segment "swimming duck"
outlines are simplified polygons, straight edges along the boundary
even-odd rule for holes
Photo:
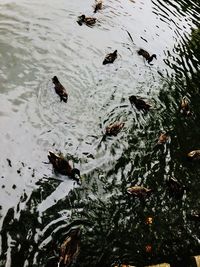
[[[56,154],[53,152],[49,151],[48,158],[51,164],[52,164],[55,171],[63,175],[66,175],[70,177],[76,181],[77,181],[78,184],[81,184],[80,178],[81,179],[80,175],[80,171],[78,169],[74,168],[72,168],[67,159],[65,159],[62,153],[58,154]]]
[[[169,135],[166,133],[161,133],[158,139],[158,140],[157,144],[160,145],[162,145],[166,143],[169,139]]]
[[[151,105],[147,104],[144,100],[141,99],[136,97],[136,96],[133,95],[129,97],[129,100],[132,106],[134,104],[137,109],[140,110],[148,111],[150,109]]]
[[[101,0],[96,0],[95,3],[94,9],[94,13],[95,13],[99,10],[101,10],[103,5],[103,1]]]
[[[59,260],[58,267],[66,267],[70,266],[73,261],[75,260],[79,253],[80,249],[80,229],[78,228],[79,229],[74,229],[70,231],[70,232],[63,242],[60,247]]]
[[[189,102],[187,98],[186,97],[186,96],[182,98],[180,106],[180,111],[183,115],[188,116],[190,116],[192,114],[189,106]]]
[[[185,187],[176,179],[171,177],[167,180],[167,184],[169,189],[170,194],[177,198],[181,198],[183,195]]]
[[[194,150],[190,152],[187,154],[188,159],[195,161],[200,160],[200,150]]]
[[[64,101],[66,104],[68,99],[68,94],[66,90],[63,86],[59,81],[57,77],[58,76],[54,76],[52,79],[52,83],[53,82],[55,86],[54,89],[55,87],[55,91],[60,97],[60,101]]]
[[[84,15],[82,15],[78,17],[78,21],[77,22],[80,26],[84,23],[88,26],[93,26],[96,22],[97,19],[93,17],[87,17]]]
[[[149,64],[153,59],[153,58],[157,59],[157,58],[156,54],[152,54],[150,57],[150,54],[148,52],[143,49],[140,49],[138,52],[138,54],[143,56],[147,61]]]
[[[112,53],[107,54],[103,61],[103,65],[113,63],[117,57],[117,50],[116,50]]]
[[[121,130],[124,126],[126,124],[123,122],[116,122],[106,127],[106,133],[104,133],[108,136],[116,136]]]
[[[127,188],[127,192],[132,195],[139,197],[142,197],[140,196],[144,197],[148,195],[148,194],[152,192],[152,189],[150,189],[140,186],[135,186]]]

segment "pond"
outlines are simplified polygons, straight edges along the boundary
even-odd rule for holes
[[[199,131],[200,127],[200,103],[199,87],[200,70],[199,61],[200,26],[199,21],[200,1],[146,0],[103,0],[103,9],[93,14],[95,0],[56,1],[34,0],[1,0],[0,5],[0,134],[1,140],[0,163],[0,266],[10,267],[57,266],[55,251],[70,230],[79,227],[81,231],[80,253],[72,265],[83,267],[90,266],[109,267],[116,262],[133,265],[137,267],[164,262],[170,263],[172,267],[189,267],[190,256],[200,254],[200,243],[199,220],[193,220],[190,215],[196,212],[200,214],[199,176],[200,172],[200,163],[187,161],[187,154],[193,150],[200,149]],[[47,158],[48,150],[63,153],[80,170],[82,181],[81,186],[68,177],[55,173]],[[52,78],[56,75],[69,93],[68,103],[61,102],[54,89]],[[136,109],[128,100],[131,95],[139,96],[152,106],[148,113]],[[152,194],[146,197],[138,198],[128,194],[126,189],[132,186],[141,186],[152,189]],[[117,121],[125,122],[124,127],[117,136],[105,137],[105,127]],[[171,193],[167,185],[170,178],[176,179],[184,190],[180,197]],[[83,14],[97,18],[96,24],[92,27],[77,24],[77,17]],[[150,64],[137,54],[140,47],[157,56]],[[118,50],[118,56],[113,64],[102,65],[105,54]],[[180,104],[183,97],[190,103],[191,117],[180,113]],[[166,144],[156,145],[160,133],[167,133],[169,137]]]

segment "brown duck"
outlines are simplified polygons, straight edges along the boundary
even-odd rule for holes
[[[67,159],[65,159],[62,153],[58,154],[56,154],[53,152],[49,151],[48,158],[51,164],[52,164],[55,171],[63,175],[66,175],[75,180],[78,184],[82,184],[81,183],[80,171],[78,169],[74,168],[72,168]]]
[[[194,150],[190,152],[187,154],[188,159],[195,161],[199,161],[200,159],[200,150]]]
[[[66,267],[70,266],[73,261],[75,260],[79,253],[80,249],[80,229],[78,228],[79,229],[74,229],[70,231],[70,232],[63,242],[60,247],[59,260],[58,266],[61,267]]]
[[[53,82],[55,86],[54,89],[55,87],[55,91],[60,97],[60,101],[64,101],[66,104],[68,99],[68,94],[66,90],[63,86],[59,81],[57,77],[58,76],[54,76],[52,79],[52,83]]]
[[[117,57],[117,50],[116,50],[112,53],[107,54],[103,61],[103,65],[110,64],[114,62]]]
[[[135,196],[140,197],[144,197],[148,195],[148,194],[152,192],[152,189],[150,189],[140,186],[135,186],[127,188],[127,192],[132,195]]]
[[[94,9],[94,13],[95,13],[99,10],[101,10],[103,5],[103,1],[101,0],[96,0],[95,3]]]
[[[151,106],[152,105],[150,105],[143,100],[133,95],[129,97],[129,100],[132,106],[134,104],[135,106],[138,110],[149,111],[149,110]]]
[[[87,17],[83,14],[84,15],[79,16],[77,22],[80,26],[84,23],[85,24],[88,26],[93,26],[96,22],[97,19],[93,17]]]
[[[192,115],[192,112],[191,112],[188,99],[185,97],[183,97],[181,101],[180,107],[180,111],[183,115],[188,116]]]
[[[126,124],[123,122],[116,122],[106,127],[105,134],[105,135],[110,136],[116,136],[121,130],[124,126]]]
[[[152,54],[150,57],[150,54],[148,52],[143,49],[140,49],[138,52],[138,54],[143,56],[147,61],[149,64],[153,59],[153,58],[157,59],[157,58],[156,54]]]

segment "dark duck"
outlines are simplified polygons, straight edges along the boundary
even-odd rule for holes
[[[79,184],[81,184],[81,181],[80,172],[78,169],[74,168],[72,168],[68,161],[62,154],[63,153],[57,154],[56,154],[53,152],[49,151],[48,158],[51,164],[52,164],[55,171],[63,175],[64,175],[68,176],[74,180]]]
[[[80,26],[84,23],[85,24],[88,26],[93,26],[96,22],[97,19],[93,17],[87,17],[83,14],[84,15],[79,16],[77,22]]]
[[[130,100],[131,105],[135,105],[135,106],[138,110],[149,111],[149,110],[151,106],[152,105],[150,105],[143,100],[133,95],[129,97],[129,102]]]
[[[138,52],[138,55],[142,55],[147,61],[149,64],[152,62],[153,58],[157,59],[157,56],[154,54],[153,53],[150,57],[150,54],[146,51],[144,49],[140,49]]]
[[[54,89],[55,87],[55,91],[60,97],[60,101],[62,101],[66,103],[67,103],[68,99],[68,94],[66,90],[63,86],[59,81],[57,77],[58,76],[54,76],[52,79],[52,83],[53,82],[55,86]]]
[[[79,253],[80,249],[80,228],[71,230],[64,240],[60,247],[59,256],[59,260],[58,267],[66,267],[70,266],[77,257]]]
[[[103,65],[110,64],[114,62],[117,57],[117,50],[116,50],[112,53],[107,54],[103,61]]]

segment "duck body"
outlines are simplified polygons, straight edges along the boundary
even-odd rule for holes
[[[93,26],[96,22],[97,19],[93,17],[87,17],[84,15],[82,15],[78,17],[78,21],[77,21],[80,26],[84,23],[85,24],[88,26]]]
[[[147,61],[148,63],[152,63],[150,62],[154,59],[153,58],[157,59],[157,56],[154,54],[153,53],[150,57],[150,55],[146,50],[142,49],[141,48],[138,52],[138,55],[142,55]]]
[[[66,175],[73,179],[77,181],[78,184],[80,184],[80,171],[78,169],[74,168],[72,168],[67,159],[65,159],[63,155],[60,153],[61,154],[56,154],[53,152],[49,151],[48,158],[51,164],[52,164],[55,171],[63,175]]]
[[[55,87],[55,91],[60,97],[60,101],[62,101],[66,103],[67,103],[68,99],[68,94],[66,90],[63,86],[59,81],[57,77],[58,76],[54,76],[52,79],[52,83],[53,82],[55,86],[54,89]]]
[[[127,188],[127,192],[132,195],[135,196],[140,197],[144,197],[148,195],[148,194],[152,192],[152,189],[150,189],[140,186],[135,186]]]
[[[59,260],[58,266],[61,267],[61,266],[66,267],[70,266],[73,261],[75,260],[79,253],[80,249],[80,228],[72,230],[70,232],[63,242],[60,247]]]
[[[183,97],[181,101],[180,107],[180,111],[183,115],[188,116],[192,115],[192,113],[189,106],[189,102],[187,98],[185,97]]]
[[[107,54],[103,61],[103,65],[110,64],[114,62],[117,57],[117,50],[116,50],[112,53]]]
[[[97,0],[96,2],[95,0],[94,13],[95,13],[99,10],[101,10],[103,5],[103,2],[101,0]]]
[[[124,126],[126,124],[123,122],[116,122],[106,127],[106,133],[104,133],[108,136],[116,136],[121,130]]]
[[[137,97],[133,95],[129,97],[129,100],[132,106],[134,104],[135,106],[138,110],[149,111],[150,107],[152,106],[150,105],[143,100],[139,98],[137,98]]]
[[[190,152],[187,154],[188,159],[195,161],[200,161],[200,150],[194,150]]]

